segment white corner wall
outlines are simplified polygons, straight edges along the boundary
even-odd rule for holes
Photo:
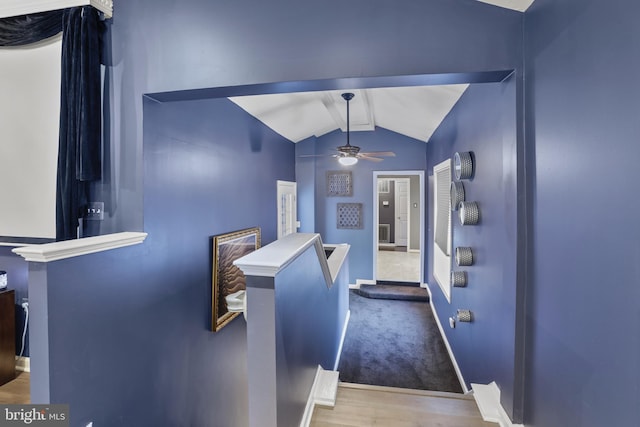
[[[60,101],[61,61],[61,37],[59,36],[45,42],[19,48],[0,48],[0,207],[0,236],[38,238],[55,238],[55,203]]]

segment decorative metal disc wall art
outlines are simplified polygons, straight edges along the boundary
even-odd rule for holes
[[[459,215],[460,221],[462,225],[474,225],[478,224],[480,216],[479,215],[479,208],[477,202],[468,202],[464,201],[459,203]]]
[[[465,287],[467,284],[467,273],[464,271],[452,271],[451,274],[451,282],[454,287]]]
[[[456,152],[454,155],[454,172],[456,180],[469,179],[473,177],[474,171],[473,156],[471,152]]]
[[[472,249],[469,247],[456,247],[455,252],[455,256],[456,262],[458,266],[469,266],[473,265],[474,261]]]
[[[472,312],[470,310],[464,309],[458,309],[456,315],[457,321],[460,322],[472,322],[473,318]]]
[[[465,200],[465,191],[463,183],[458,181],[451,181],[450,194],[451,207],[453,211],[457,211],[459,207],[459,204]]]

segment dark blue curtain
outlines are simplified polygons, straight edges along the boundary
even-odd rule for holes
[[[76,238],[79,220],[87,203],[89,181],[100,179],[101,173],[100,57],[98,25],[99,21],[98,12],[90,6],[66,9],[63,18],[62,71],[59,148],[58,159],[56,239],[63,240]]]
[[[101,179],[101,146],[100,37],[101,23],[98,11],[89,5],[57,11],[0,19],[0,46],[17,46],[31,44],[48,38],[62,31],[63,35],[62,47],[61,98],[56,207],[56,240],[76,239],[78,226],[87,202],[88,182]]]

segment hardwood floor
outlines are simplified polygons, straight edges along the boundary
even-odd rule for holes
[[[334,408],[317,406],[314,411],[310,427],[368,427],[372,426],[389,427],[495,427],[499,425],[483,421],[472,396],[452,393],[426,391],[354,384],[340,383],[337,394],[336,404]],[[30,403],[30,374],[26,372],[16,372],[16,379],[0,387],[0,404],[19,403]]]
[[[16,371],[16,378],[0,387],[0,404],[23,404],[30,403],[30,374],[27,372]]]
[[[354,384],[340,383],[338,390],[335,408],[315,407],[310,427],[358,427],[362,426],[419,427],[496,427],[498,424],[483,421],[476,404],[472,396],[453,393],[434,392]]]

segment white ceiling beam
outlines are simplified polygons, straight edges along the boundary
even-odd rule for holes
[[[525,12],[535,0],[476,0],[485,3],[490,4],[501,7],[510,9],[521,12]]]
[[[90,5],[104,13],[106,18],[111,18],[113,10],[113,0],[2,0],[0,7],[0,18],[3,18],[22,15],[56,10],[79,6]]]
[[[373,110],[370,105],[366,90],[358,89],[347,91],[355,94],[354,98],[350,101],[350,131],[370,131],[375,129]],[[342,97],[343,90],[338,91],[331,91],[322,93],[322,102],[325,106],[335,121],[336,129],[339,128],[345,133],[347,129],[346,124],[346,102]]]

